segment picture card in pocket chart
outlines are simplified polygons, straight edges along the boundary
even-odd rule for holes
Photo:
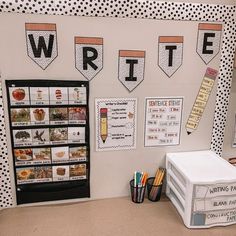
[[[34,128],[36,129],[32,129],[32,137],[33,145],[46,145],[50,144],[49,133],[49,129],[47,128],[38,128],[40,129]]]
[[[30,108],[31,112],[31,124],[34,125],[48,125],[49,123],[49,108],[42,108],[44,107],[40,108],[40,107],[38,108]]]
[[[12,108],[14,109],[10,109],[10,116],[11,118],[12,126],[26,126],[31,124],[30,113],[30,108]]]
[[[51,182],[52,180],[52,167],[22,167],[16,169],[16,173],[17,183],[18,185],[23,184],[39,183],[44,182]]]
[[[31,129],[23,129],[19,130],[13,130],[13,137],[14,143],[14,147],[21,147],[28,146],[32,145],[32,138]]]
[[[29,95],[29,91],[28,87],[10,87],[9,90],[10,99],[10,103],[13,107],[14,105],[19,106],[30,105]]]
[[[48,67],[57,56],[58,54],[57,43],[57,39],[56,24],[42,23],[26,23],[25,26],[26,35],[27,51],[28,56],[38,65],[44,70]]]
[[[123,85],[129,90],[129,92],[133,91],[144,79],[145,58],[145,51],[124,50],[120,50],[119,53],[119,76],[118,78]]]
[[[152,97],[150,98],[146,98],[146,108],[145,131],[145,147],[158,146],[163,146],[180,145],[180,135],[182,119],[183,97]]]
[[[96,115],[96,150],[99,151],[113,150],[132,149],[136,149],[136,137],[137,115],[137,98],[108,98],[106,99],[95,99]]]
[[[30,91],[31,105],[49,105],[49,88],[47,87],[30,87]]]
[[[51,149],[52,159],[52,163],[59,163],[68,162],[69,160],[69,148],[68,146],[65,146],[61,147],[52,147]]]
[[[50,105],[64,105],[68,104],[68,88],[66,87],[50,87]]]

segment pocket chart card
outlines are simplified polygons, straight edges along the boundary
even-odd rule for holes
[[[137,113],[137,98],[108,98],[106,99],[95,99],[96,115],[96,151],[116,150],[129,149],[136,149],[136,135]]]

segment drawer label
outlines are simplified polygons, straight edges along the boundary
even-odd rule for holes
[[[206,185],[197,185],[195,186],[194,197],[197,198],[210,198],[225,195],[236,195],[236,183],[232,183],[230,184],[224,184]]]
[[[235,223],[236,221],[236,209],[231,209],[233,210],[212,211],[203,213],[194,213],[192,214],[192,218],[191,225],[194,226],[204,226],[218,224],[224,224]]]

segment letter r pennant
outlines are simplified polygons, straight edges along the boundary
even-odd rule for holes
[[[42,23],[26,23],[25,26],[26,35],[27,53],[30,58],[44,70],[46,69],[57,56],[58,54],[57,45],[57,41],[56,24]]]
[[[91,80],[102,70],[103,66],[103,38],[89,37],[75,37],[75,66],[80,73],[88,80],[90,81]]]

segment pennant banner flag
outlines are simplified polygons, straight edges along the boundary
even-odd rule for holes
[[[103,38],[89,37],[75,37],[75,65],[78,70],[87,80],[91,80],[92,79],[102,70],[103,66]]]
[[[197,52],[203,61],[207,64],[219,53],[220,49],[220,45],[222,29],[222,24],[201,23],[200,23],[198,26],[198,37],[197,48]]]
[[[125,50],[120,50],[119,53],[119,79],[120,81],[130,92],[134,90],[144,79],[145,56],[145,51]]]
[[[26,35],[27,49],[27,53],[30,58],[43,69],[46,69],[58,55],[57,42],[56,24],[42,23],[26,23],[25,26]]]
[[[168,77],[171,77],[178,69],[182,64],[183,58],[183,43],[184,37],[180,36],[160,36],[159,39],[159,51],[158,60],[159,66],[164,72]]]
[[[215,81],[217,76],[218,72],[217,70],[211,68],[207,68],[205,75],[202,81],[201,86],[194,104],[191,112],[188,119],[186,126],[187,134],[189,135],[194,131],[197,129],[199,123],[202,116],[213,87]]]

